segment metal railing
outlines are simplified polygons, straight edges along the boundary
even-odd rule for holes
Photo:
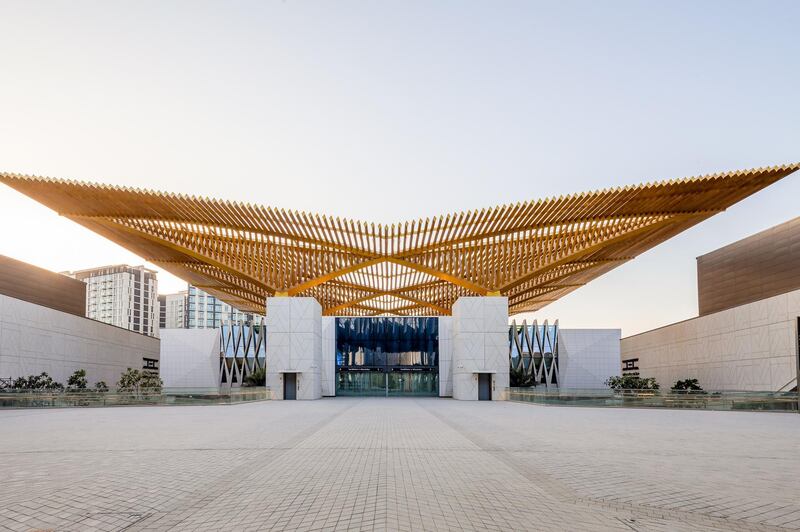
[[[0,409],[31,408],[103,407],[122,406],[167,406],[190,405],[218,405],[269,400],[269,389],[264,387],[244,387],[242,388],[166,388],[159,392],[124,393],[120,392],[100,392],[92,390],[80,391],[39,391],[6,389],[0,391]]]
[[[797,392],[672,391],[668,390],[588,390],[566,389],[507,388],[507,400],[545,405],[620,408],[661,408],[684,409],[763,411],[798,412],[799,397]]]

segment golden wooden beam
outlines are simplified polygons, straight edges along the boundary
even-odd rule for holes
[[[488,289],[470,281],[427,266],[406,260],[393,257],[388,257],[386,261],[419,271],[456,285],[463,287],[479,295],[487,295]]]
[[[384,258],[376,258],[357,263],[338,270],[326,273],[298,285],[292,287],[287,290],[288,296],[294,296],[319,285],[352,272],[360,270],[379,263],[384,262]]]
[[[508,205],[386,225],[210,199],[0,172],[2,182],[80,224],[180,276],[220,294],[224,301],[257,309],[266,296],[316,296],[328,316],[351,312],[447,315],[453,302],[462,295],[508,295],[512,313],[537,308],[564,294],[799,169],[800,163],[631,186]]]

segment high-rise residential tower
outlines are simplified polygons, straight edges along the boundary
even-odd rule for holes
[[[159,305],[158,300],[157,272],[142,266],[112,265],[66,273],[70,276],[87,283],[86,298],[86,317],[150,336],[158,336]]]
[[[265,316],[250,312],[243,312],[196,287],[189,285],[188,290],[188,298],[186,328],[193,329],[218,328],[224,324],[242,324],[261,325]]]
[[[188,316],[187,312],[188,308],[188,291],[184,290],[173,294],[163,294],[158,296],[160,310],[159,329],[183,329],[187,327],[187,322]]]

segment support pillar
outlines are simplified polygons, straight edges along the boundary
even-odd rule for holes
[[[320,304],[312,297],[269,297],[266,306],[266,349],[267,385],[272,399],[283,400],[284,378],[285,373],[296,373],[296,395],[298,400],[320,399],[322,395],[321,376],[322,358],[321,325],[322,310]]]
[[[461,400],[478,400],[479,373],[491,373],[492,392],[491,396],[492,400],[504,400],[509,383],[508,298],[499,296],[460,297],[452,307],[452,350],[453,398]]]

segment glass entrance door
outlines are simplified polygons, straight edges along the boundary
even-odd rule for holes
[[[438,384],[438,371],[411,371],[395,370],[387,373],[387,396],[437,396],[439,391]]]
[[[342,370],[337,373],[336,396],[384,396],[388,397],[409,396],[438,396],[439,391],[438,384],[438,370],[432,371],[427,370],[419,371],[389,370],[379,370],[364,371]]]
[[[337,374],[336,395],[347,396],[386,396],[386,379],[385,374],[382,370],[360,371],[354,371],[339,371]]]

